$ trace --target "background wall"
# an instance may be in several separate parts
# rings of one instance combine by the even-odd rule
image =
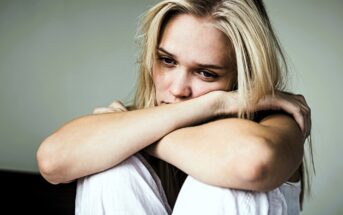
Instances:
[[[63,0],[59,1],[47,0],[0,0],[0,156],[0,169],[37,172],[35,153],[40,143],[51,133],[67,121],[92,112],[95,107],[107,105],[116,98],[129,103],[137,75],[136,68],[136,48],[134,40],[139,15],[157,1],[153,0],[126,1],[122,0]],[[342,87],[343,25],[343,1],[339,0],[320,1],[316,0],[289,1],[273,0],[265,0],[266,6],[281,42],[287,54],[291,67],[291,84],[293,91],[304,95],[312,108],[314,152],[317,174],[313,181],[312,197],[306,201],[304,214],[343,214],[343,208],[340,194],[343,193],[343,163],[339,159],[343,150],[342,141],[342,117],[340,113],[342,106]]]

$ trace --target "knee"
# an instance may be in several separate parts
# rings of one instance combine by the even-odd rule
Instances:
[[[78,180],[78,185],[92,185],[96,184],[101,185],[106,185],[106,187],[118,185],[121,186],[125,185],[129,179],[136,176],[137,175],[137,171],[142,167],[138,159],[134,156],[130,157],[119,164],[111,168],[95,174],[87,176]]]
[[[129,214],[134,214],[138,210],[142,211],[142,214],[166,214],[165,212],[161,213],[155,211],[166,211],[166,207],[159,193],[160,192],[145,163],[145,161],[140,159],[139,155],[137,156],[132,156],[116,166],[107,170],[78,180],[77,192],[75,206],[77,213],[75,214],[83,214],[84,211],[93,211],[89,214],[104,214],[103,210],[105,210],[105,214],[110,213],[110,214],[118,212],[119,213],[125,211]],[[147,202],[152,202],[152,204],[146,205]],[[131,205],[135,205],[134,209]]]
[[[175,209],[174,207],[175,214],[191,214],[203,213],[204,214],[223,214],[224,210],[226,214],[237,214],[237,211],[243,210],[246,211],[258,209],[258,205],[267,205],[268,201],[266,193],[252,192],[234,189],[220,187],[207,184],[188,176],[182,187],[176,202]]]

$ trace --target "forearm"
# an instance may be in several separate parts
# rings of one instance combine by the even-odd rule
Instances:
[[[295,149],[287,149],[287,147],[294,147],[299,143],[294,141],[293,137],[288,138],[277,134],[267,126],[250,121],[234,118],[215,121],[199,126],[179,129],[169,134],[156,144],[149,147],[150,153],[176,166],[185,172],[200,180],[213,185],[239,189],[263,191],[272,189],[292,175],[301,160],[301,143],[299,148]],[[294,152],[299,152],[293,156]],[[292,140],[294,143],[287,142]]]
[[[85,116],[74,120],[66,124],[46,139],[40,147],[37,153],[37,159],[42,175],[49,181],[53,183],[63,183],[80,177],[98,172],[113,166],[152,143],[153,143],[172,131],[184,127],[194,125],[210,118],[214,113],[210,111],[212,103],[205,97],[199,97],[199,98],[180,103],[133,111],[116,113],[111,113]]]

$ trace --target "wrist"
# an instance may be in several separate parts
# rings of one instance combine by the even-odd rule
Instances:
[[[238,112],[238,107],[237,103],[236,94],[235,92],[217,91],[213,91],[209,93],[208,94],[209,100],[210,100],[209,104],[211,104],[211,109],[214,117],[223,116],[223,115],[228,116],[236,116]]]
[[[204,96],[206,101],[205,101],[208,106],[208,112],[212,115],[209,117],[216,117],[221,116],[224,114],[225,114],[224,102],[223,101],[225,96],[225,92],[223,91],[213,91],[208,93]]]

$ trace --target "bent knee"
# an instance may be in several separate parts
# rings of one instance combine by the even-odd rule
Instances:
[[[103,185],[106,184],[108,188],[108,186],[117,184],[121,186],[125,185],[128,181],[129,180],[135,177],[138,177],[143,172],[145,167],[143,163],[135,156],[133,155],[115,166],[101,172],[91,175],[85,177],[78,180],[78,184],[99,184]]]
[[[178,197],[176,203],[174,210],[174,215],[183,214],[195,214],[199,213],[208,214],[206,213],[215,214],[223,214],[224,210],[226,214],[236,214],[240,211],[253,211],[260,210],[265,211],[265,207],[263,208],[259,207],[262,205],[266,206],[268,205],[268,201],[266,193],[258,192],[252,192],[241,190],[220,187],[207,184],[200,181],[190,176],[188,176],[182,187]]]
[[[95,213],[90,214],[100,214],[96,212],[101,210],[110,211],[129,211],[133,210],[148,211],[141,214],[166,214],[166,208],[169,206],[164,203],[163,199],[160,195],[161,190],[157,186],[144,161],[139,158],[139,155],[133,155],[116,166],[102,172],[79,179],[77,184],[76,207],[77,214],[83,214],[82,211],[96,211]],[[152,204],[145,205],[148,201]],[[157,212],[155,211],[163,211],[163,213]],[[135,204],[135,208],[131,207]]]

